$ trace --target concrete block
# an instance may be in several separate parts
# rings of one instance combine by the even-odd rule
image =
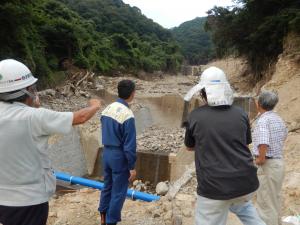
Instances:
[[[96,130],[90,131],[88,127],[84,125],[83,125],[79,128],[80,132],[80,139],[84,156],[85,158],[88,175],[92,175],[98,155],[99,149],[102,145],[101,138],[100,139],[101,133],[99,126]]]
[[[48,143],[49,145],[48,152],[49,150],[49,156],[52,162],[52,167],[56,170],[71,173],[76,176],[82,176],[87,174],[87,170],[86,161],[83,153],[82,146],[80,142],[80,134],[78,128],[74,128],[69,134],[65,135],[55,135],[50,138]]]

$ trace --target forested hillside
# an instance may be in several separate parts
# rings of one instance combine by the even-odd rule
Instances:
[[[185,58],[189,64],[195,65],[204,64],[211,60],[214,56],[214,51],[210,33],[206,32],[204,28],[206,21],[206,17],[198,17],[193,20],[182,23],[179,27],[174,28],[171,30],[175,38],[178,42],[181,47],[183,53]]]
[[[67,59],[75,65],[79,67],[107,73],[118,71],[136,72],[140,70],[152,72],[158,70],[173,72],[178,70],[182,60],[182,56],[180,52],[179,47],[169,31],[142,15],[141,11],[135,7],[131,7],[120,0],[3,0],[0,6],[0,58],[16,58],[26,63],[40,77],[49,77],[52,73],[60,70],[61,62]]]
[[[216,7],[209,11],[206,25],[206,29],[211,31],[217,57],[223,57],[229,55],[245,56],[256,79],[260,79],[264,73],[265,70],[277,60],[278,56],[283,50],[283,41],[289,32],[300,33],[300,0],[234,0],[238,4],[233,8],[228,8]]]

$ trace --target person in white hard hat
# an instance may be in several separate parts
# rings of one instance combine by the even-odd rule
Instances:
[[[40,104],[35,87],[37,80],[32,74],[30,70],[22,63],[12,59],[9,59],[0,61],[0,166],[0,224],[7,225],[46,225],[48,214],[48,200],[54,194],[56,185],[55,179],[47,152],[49,136],[53,134],[66,134],[71,131],[73,125],[81,124],[90,119],[100,108],[100,101],[96,99],[90,99],[88,107],[75,112],[58,112],[42,108],[38,108]]]
[[[226,225],[228,213],[230,211],[234,212],[245,225],[261,225],[266,224],[259,218],[258,214],[251,201],[252,195],[257,189],[259,185],[255,167],[251,153],[248,146],[251,142],[251,134],[248,116],[241,108],[232,105],[233,101],[233,92],[224,72],[220,69],[215,67],[210,67],[203,72],[199,83],[189,91],[185,97],[185,101],[190,101],[194,94],[200,93],[206,104],[197,108],[191,112],[186,123],[185,144],[188,150],[194,150],[197,180],[198,183],[197,190],[198,195],[195,216],[195,221],[196,225]]]

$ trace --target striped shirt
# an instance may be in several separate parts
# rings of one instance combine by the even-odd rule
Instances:
[[[283,158],[283,148],[284,142],[287,136],[288,131],[286,126],[284,122],[280,116],[276,113],[272,111],[267,111],[259,116],[254,126],[253,133],[253,151],[254,155],[259,156],[259,151],[258,147],[263,144],[268,145],[268,149],[266,155],[267,157],[278,158]]]

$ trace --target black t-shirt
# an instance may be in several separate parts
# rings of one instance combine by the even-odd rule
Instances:
[[[225,106],[211,107],[206,105],[198,108],[191,112],[186,125],[185,146],[195,149],[195,160],[197,179],[198,182],[197,193],[201,196],[213,199],[224,200],[233,198],[248,194],[254,191],[258,188],[259,184],[256,173],[257,169],[254,165],[252,156],[248,146],[251,142],[251,133],[248,116],[242,109],[236,106]]]

